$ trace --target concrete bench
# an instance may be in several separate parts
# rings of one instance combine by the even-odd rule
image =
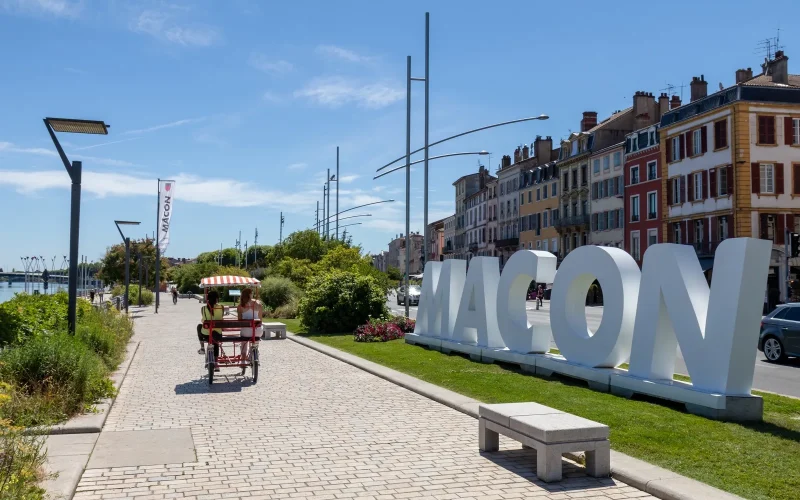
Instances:
[[[562,464],[561,459],[563,453],[581,451],[585,452],[587,474],[594,477],[605,477],[610,475],[610,455],[609,430],[608,426],[535,403],[510,403],[508,404],[480,404],[479,409],[479,445],[481,451],[490,452],[499,450],[499,433],[519,442],[524,446],[535,449],[537,454],[537,477],[546,482],[562,480]]]
[[[270,339],[274,332],[276,339],[285,339],[287,334],[286,325],[282,323],[278,322],[267,322],[262,324],[263,332],[262,339]]]

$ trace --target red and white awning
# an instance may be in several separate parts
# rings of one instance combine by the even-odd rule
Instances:
[[[258,286],[261,282],[255,278],[239,276],[214,276],[201,279],[201,287],[205,288],[219,286],[230,286],[245,285]]]

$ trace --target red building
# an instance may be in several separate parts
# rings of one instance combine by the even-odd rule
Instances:
[[[624,231],[625,250],[631,254],[640,266],[645,252],[649,246],[665,241],[662,234],[662,217],[661,210],[662,198],[661,165],[658,124],[637,130],[626,136],[625,150]]]

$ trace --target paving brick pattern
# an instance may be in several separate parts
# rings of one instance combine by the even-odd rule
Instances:
[[[444,498],[512,499],[516,498],[567,499],[577,498],[606,499],[641,498],[649,495],[612,479],[597,479],[586,476],[580,467],[566,464],[564,481],[549,486],[535,478],[535,452],[521,449],[519,444],[501,437],[500,452],[482,455],[478,451],[477,420],[287,339],[261,343],[261,374],[257,386],[224,368],[220,380],[209,387],[203,372],[203,357],[197,354],[195,327],[199,313],[198,302],[186,299],[175,306],[167,302],[158,315],[145,311],[135,322],[140,347],[103,431],[190,428],[197,452],[197,462],[85,470],[74,498],[78,500],[126,498],[150,499],[297,498]]]

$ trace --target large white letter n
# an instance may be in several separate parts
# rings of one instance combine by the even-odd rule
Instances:
[[[749,395],[752,384],[757,343],[771,250],[771,241],[748,238],[737,238],[723,241],[716,250],[711,290],[708,286],[693,248],[687,245],[659,244],[647,249],[644,259],[629,371],[631,375],[647,379],[673,380],[677,341],[680,346],[694,388],[703,391],[732,395]]]
[[[449,259],[442,262],[430,261],[426,263],[423,276],[423,281],[415,329],[415,334],[446,338],[450,338],[455,324],[458,308],[463,290],[466,276],[466,260]]]

